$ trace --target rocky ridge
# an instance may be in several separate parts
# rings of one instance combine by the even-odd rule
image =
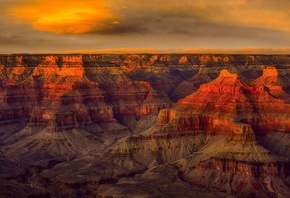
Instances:
[[[128,138],[126,142],[116,146],[114,152],[129,153],[132,158],[145,166],[150,163],[138,157],[144,153],[149,156],[159,152],[159,164],[174,162],[181,172],[185,181],[212,189],[218,189],[243,196],[249,193],[257,194],[261,193],[265,196],[287,197],[290,193],[288,184],[283,180],[289,176],[289,158],[276,155],[257,143],[257,135],[262,136],[278,129],[289,134],[289,104],[271,94],[271,84],[262,80],[270,77],[276,83],[278,77],[276,68],[271,67],[266,69],[261,77],[249,84],[242,82],[237,75],[231,73],[226,70],[222,70],[219,76],[213,81],[203,85],[194,93],[180,100],[170,109],[160,110],[157,123],[151,130],[144,132],[137,136]],[[282,90],[280,86],[276,85],[275,90]],[[202,142],[199,135],[203,135]],[[195,141],[190,142],[191,138]]]
[[[22,196],[34,195],[51,196],[112,196],[119,197],[135,195],[147,197],[164,195],[180,197],[195,192],[201,196],[210,196],[217,191],[225,192],[214,194],[221,197],[242,196],[287,197],[289,193],[289,145],[286,140],[289,133],[289,73],[290,57],[285,55],[265,56],[259,55],[76,55],[2,55],[0,59],[0,102],[0,128],[1,168],[9,164],[17,170],[14,175],[4,169],[1,179],[5,186],[14,186],[23,192]],[[185,192],[176,192],[174,188],[182,188]],[[16,195],[11,192],[2,195],[11,196]]]

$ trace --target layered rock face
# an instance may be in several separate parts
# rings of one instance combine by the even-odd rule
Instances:
[[[200,120],[206,116],[212,117],[204,126],[202,120],[200,125],[190,124],[199,126],[199,129],[205,129],[212,135],[225,134],[227,139],[214,141],[200,150],[201,156],[195,156],[195,158],[200,158],[200,162],[196,163],[190,162],[198,159],[187,159],[179,162],[184,172],[184,178],[190,182],[212,188],[223,189],[242,196],[249,196],[249,192],[256,194],[262,193],[265,196],[270,196],[287,197],[290,193],[288,185],[283,181],[289,174],[289,160],[271,153],[260,145],[256,143],[256,135],[264,135],[270,132],[278,129],[289,133],[289,115],[290,111],[289,106],[285,101],[276,97],[283,95],[287,97],[278,82],[278,73],[275,67],[270,67],[265,69],[262,76],[250,84],[246,84],[241,81],[236,74],[232,74],[225,70],[222,71],[217,79],[207,84],[202,85],[198,91],[181,100],[164,116],[161,114],[159,119],[161,124],[166,126],[175,120],[185,119],[190,115],[199,116]],[[201,158],[202,155],[210,156],[210,158]],[[183,125],[182,122],[178,126]]]
[[[251,84],[247,84],[241,81],[237,74],[232,74],[225,70],[222,70],[218,78],[207,84],[200,85],[199,90],[183,99],[178,101],[176,105],[170,110],[162,110],[159,115],[158,119],[160,127],[164,129],[167,128],[172,131],[181,132],[196,130],[205,130],[210,133],[220,134],[226,131],[237,131],[250,130],[254,129],[255,133],[260,134],[264,134],[273,130],[279,129],[284,130],[289,130],[289,120],[288,116],[290,107],[284,100],[278,98],[271,94],[271,89],[267,88],[271,86],[260,79],[270,77],[275,80],[278,78],[268,74],[269,69],[265,69],[263,76],[255,81]],[[274,90],[282,90],[282,87],[277,85]]]
[[[0,167],[9,167],[0,169],[1,191],[3,196],[18,196],[16,191],[7,192],[5,187],[19,189],[21,196],[62,196],[71,197],[104,196],[124,197],[132,196],[155,197],[185,197],[193,194],[209,197],[217,195],[221,197],[231,196],[244,197],[256,196],[269,197],[286,197],[290,194],[289,183],[289,152],[290,108],[289,101],[290,79],[289,74],[290,56],[210,55],[7,55],[0,58]],[[14,174],[8,173],[15,169]]]
[[[290,190],[284,179],[289,176],[289,160],[284,157],[277,156],[256,142],[257,135],[265,135],[278,129],[289,133],[290,125],[290,106],[277,96],[288,97],[283,91],[272,94],[272,90],[282,90],[281,86],[272,84],[278,82],[278,72],[273,66],[265,69],[262,76],[251,83],[244,83],[237,74],[233,74],[226,70],[222,70],[217,78],[211,82],[201,85],[197,91],[181,100],[170,109],[164,109],[159,112],[157,124],[151,130],[143,132],[139,135],[128,138],[126,142],[115,147],[113,152],[130,153],[131,158],[148,167],[145,160],[137,157],[146,152],[148,157],[158,152],[159,164],[173,162],[180,168],[184,180],[194,184],[214,189],[226,190],[239,196],[248,196],[248,193],[257,194],[261,193],[266,196],[288,197]],[[152,156],[147,159],[153,161]]]
[[[144,117],[157,115],[160,109],[167,108],[171,105],[171,101],[166,95],[154,90],[148,82],[140,81],[133,81],[125,75],[121,68],[108,62],[101,66],[87,65],[82,55],[51,55],[49,56],[15,56],[2,57],[3,68],[1,73],[7,78],[2,81],[1,102],[1,137],[4,145],[3,149],[6,154],[16,159],[25,157],[29,163],[44,166],[52,160],[57,161],[63,161],[74,157],[80,154],[87,154],[91,151],[101,151],[117,139],[130,134],[136,127],[138,121]],[[42,157],[46,155],[39,152],[41,150],[47,151],[47,157]],[[36,148],[27,154],[26,149]],[[39,158],[43,158],[44,162],[35,159]]]

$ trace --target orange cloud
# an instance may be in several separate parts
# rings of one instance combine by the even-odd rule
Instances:
[[[87,0],[83,1],[77,0],[64,1],[56,0],[34,0],[33,4],[26,5],[13,9],[12,12],[13,15],[19,18],[24,19],[31,23],[35,29],[57,33],[71,33],[76,34],[88,32],[92,30],[102,30],[115,21],[118,21],[115,16],[111,13],[108,6],[104,0]]]

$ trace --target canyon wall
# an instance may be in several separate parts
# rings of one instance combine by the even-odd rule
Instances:
[[[263,196],[286,197],[289,193],[289,145],[287,141],[290,131],[290,56],[286,55],[152,55],[148,54],[106,55],[31,55],[0,55],[0,167],[10,166],[17,171],[13,173],[6,168],[1,172],[2,190],[8,187],[19,189],[24,197],[29,195],[48,196],[106,195],[111,196],[148,195],[152,192],[159,196],[155,183],[162,176],[165,183],[170,181],[176,188],[183,187],[189,194],[197,185],[202,189],[206,188],[210,191],[224,191],[239,196],[249,192],[255,195],[262,192]],[[5,196],[14,196],[13,192],[6,192]],[[109,189],[116,189],[112,195]],[[130,189],[128,195],[124,189]],[[169,190],[174,195],[176,191]]]

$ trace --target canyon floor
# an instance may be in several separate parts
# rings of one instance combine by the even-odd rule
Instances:
[[[129,197],[262,197],[290,197],[290,55],[152,55],[148,54],[104,55],[55,55],[0,55],[0,197],[114,197],[118,198]]]

